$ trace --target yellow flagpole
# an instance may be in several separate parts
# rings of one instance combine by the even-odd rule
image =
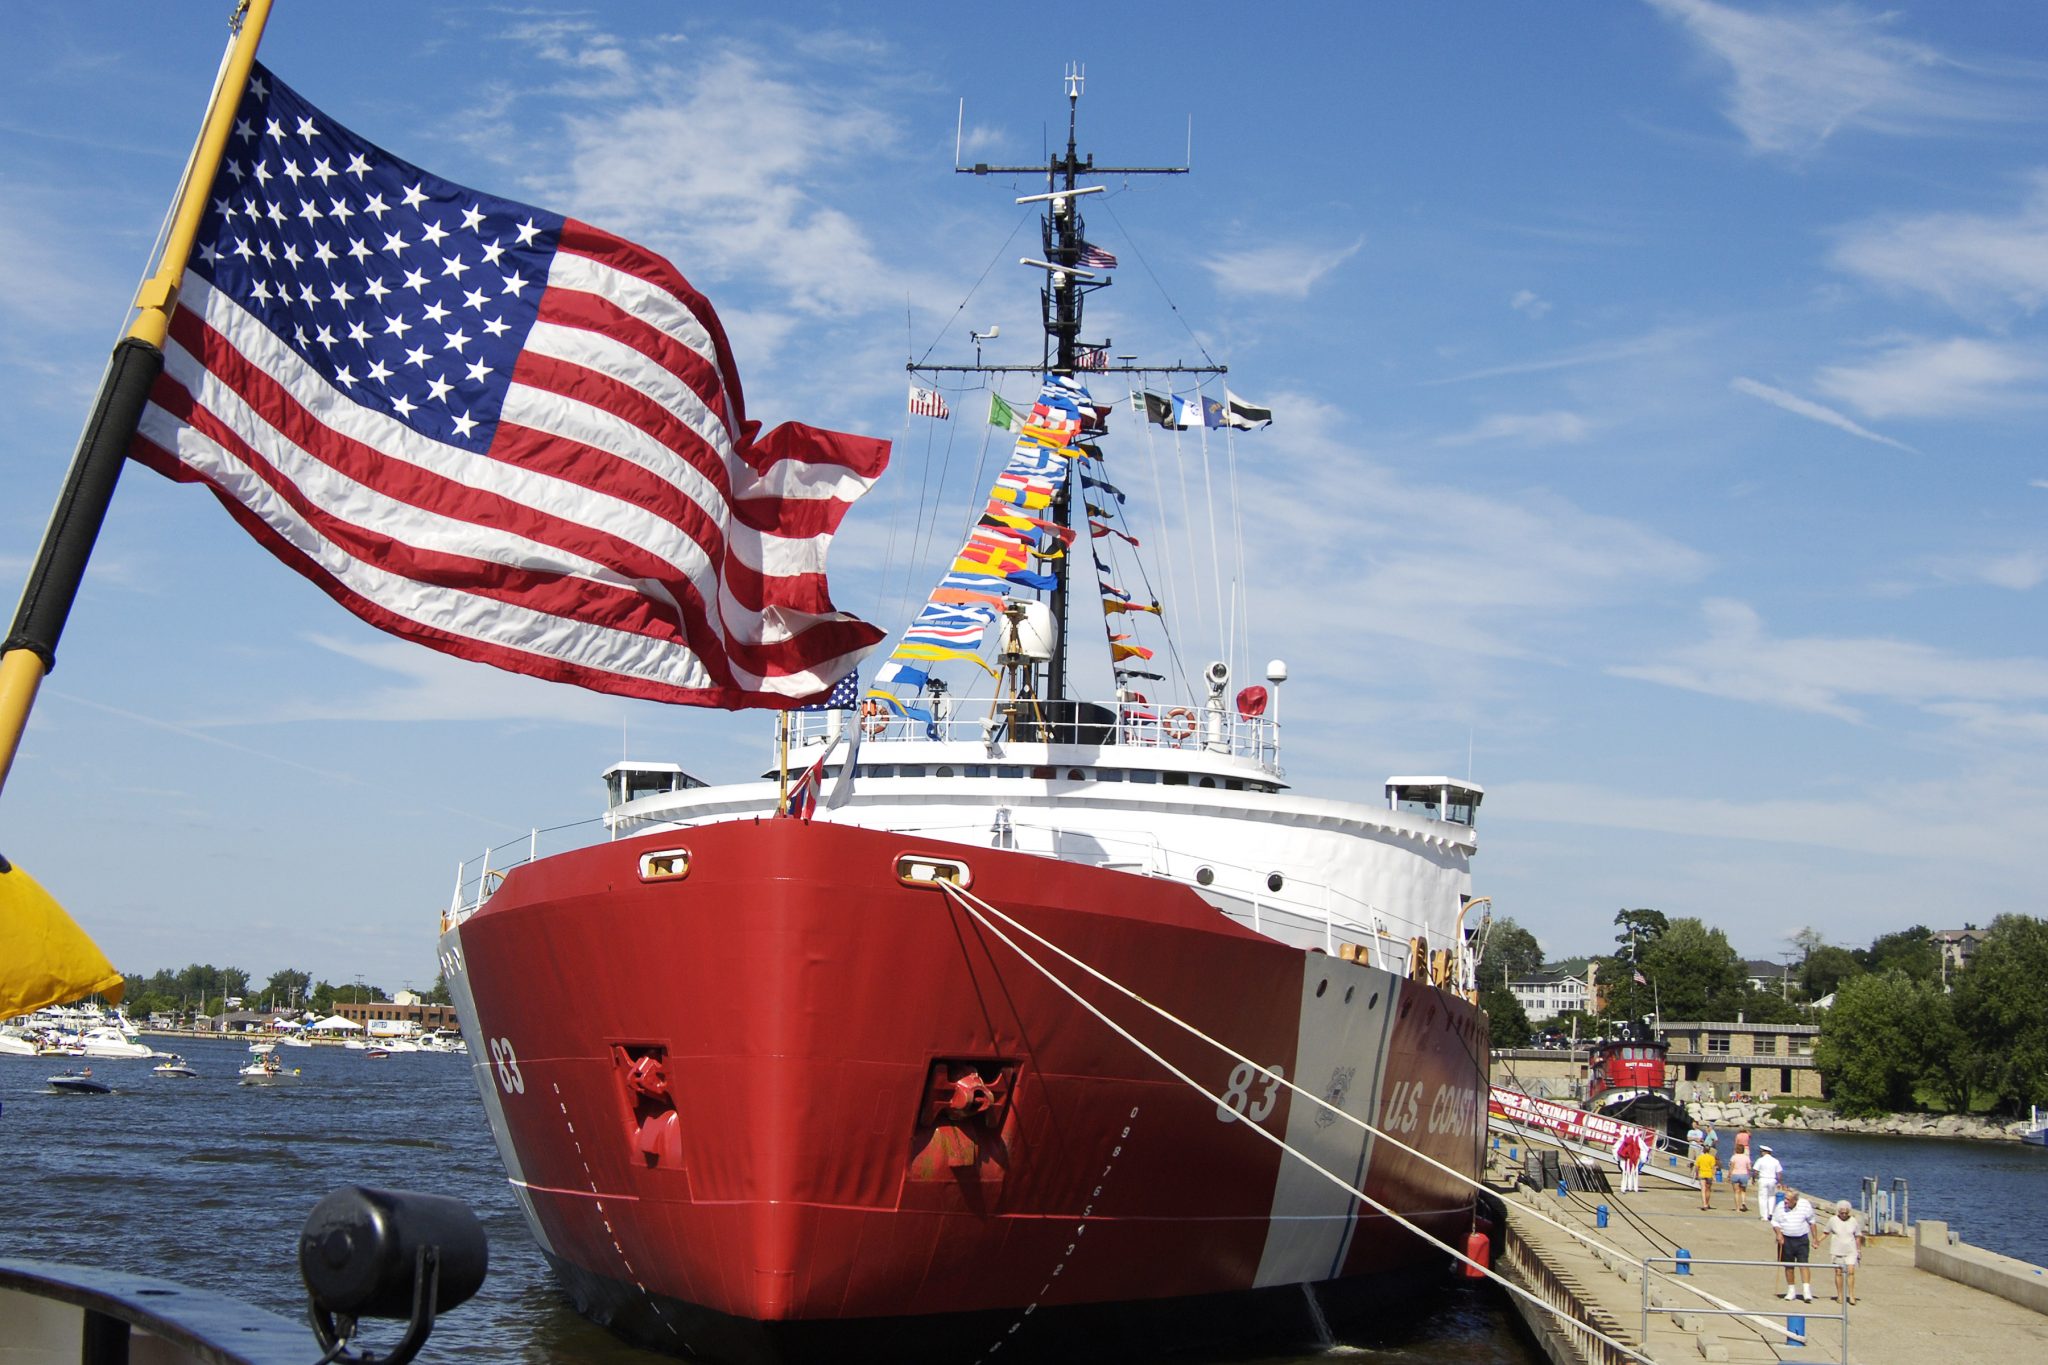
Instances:
[[[99,393],[0,658],[0,789],[4,787],[43,676],[54,667],[57,644],[150,387],[162,366],[162,349],[181,279],[206,207],[206,197],[232,131],[234,113],[248,80],[273,0],[239,0],[230,21],[232,38],[165,234],[162,252],[134,298],[135,316],[113,354]]]
[[[156,261],[137,292],[127,333],[116,343],[9,633],[0,647],[0,787],[12,768],[41,679],[54,666],[57,646],[149,392],[164,364],[162,351],[178,290],[260,41],[273,0],[239,0],[230,20],[231,38]],[[0,856],[0,940],[9,946],[0,968],[0,1016],[9,1016],[98,993],[119,1002],[125,982],[101,951],[49,894],[17,865]]]

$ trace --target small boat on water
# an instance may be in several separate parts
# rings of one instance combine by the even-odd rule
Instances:
[[[2020,1135],[2023,1144],[2048,1147],[2048,1121],[2044,1121],[2038,1106],[2030,1106],[2030,1118],[2028,1126]]]
[[[301,1078],[300,1068],[285,1069],[271,1054],[265,1054],[238,1070],[240,1086],[272,1086],[294,1084]]]
[[[259,1039],[250,1043],[248,1049],[250,1053],[259,1056],[268,1056],[274,1052],[276,1044],[273,1040],[265,1039]]]
[[[177,1054],[169,1054],[151,1070],[157,1074],[169,1077],[188,1078],[196,1077],[200,1074],[187,1063],[183,1057]]]
[[[388,1059],[392,1054],[387,1048],[378,1046],[371,1046],[364,1049],[366,1058],[372,1060]]]
[[[69,1071],[47,1078],[47,1083],[57,1092],[72,1094],[107,1094],[112,1092],[112,1086],[92,1076],[91,1067],[77,1071]]]

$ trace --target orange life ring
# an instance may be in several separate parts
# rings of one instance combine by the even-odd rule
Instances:
[[[871,737],[878,736],[887,728],[890,717],[887,710],[877,700],[869,699],[862,702],[860,723],[863,734]]]
[[[1176,740],[1188,738],[1194,733],[1196,726],[1196,717],[1192,709],[1181,705],[1165,712],[1164,724],[1165,734]]]

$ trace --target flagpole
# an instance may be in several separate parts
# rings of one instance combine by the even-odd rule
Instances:
[[[57,645],[153,383],[163,368],[163,349],[178,290],[233,123],[273,0],[238,0],[229,24],[232,35],[199,137],[189,161],[159,257],[135,294],[135,318],[114,348],[93,407],[0,656],[0,788],[4,788],[42,678],[54,667]]]

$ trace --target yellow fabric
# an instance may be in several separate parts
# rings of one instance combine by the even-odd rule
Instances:
[[[118,1004],[124,990],[124,980],[96,945],[45,890],[17,865],[0,874],[0,1018],[33,1012],[48,1005],[68,1003],[97,993]]]

